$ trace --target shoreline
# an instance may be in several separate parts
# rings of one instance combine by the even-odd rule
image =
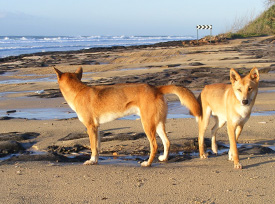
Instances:
[[[196,39],[176,40],[159,42],[151,44],[134,45],[124,46],[111,46],[93,47],[85,49],[74,50],[60,51],[35,52],[33,53],[16,55],[14,56],[9,56],[1,58],[0,57],[0,62],[4,62],[12,60],[16,60],[20,59],[24,57],[35,56],[40,56],[56,54],[70,54],[91,53],[98,52],[115,51],[130,50],[135,49],[156,48],[174,47],[191,46],[197,45],[198,46],[207,44],[208,40],[207,39],[209,38],[205,37],[200,39],[199,38],[198,44]],[[213,36],[212,45],[216,43],[226,43],[226,42],[231,39],[228,39],[224,37]]]
[[[60,51],[58,51],[36,52],[27,54],[22,54],[9,56],[1,58],[0,57],[0,62],[5,62],[10,60],[19,59],[30,56],[41,56],[55,54],[70,54],[89,53],[98,52],[113,51],[117,51],[133,49],[141,49],[153,47],[155,48],[158,47],[162,47],[181,46],[183,41],[184,42],[189,42],[193,40],[177,40],[179,41],[173,40],[175,41],[167,41],[150,44],[136,45],[122,46],[116,45],[118,46],[111,46],[93,47],[85,49],[74,50]]]

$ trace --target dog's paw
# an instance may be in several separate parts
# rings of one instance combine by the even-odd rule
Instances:
[[[84,162],[84,165],[93,165],[98,164],[98,159],[94,158],[96,157],[91,157],[91,159]]]
[[[141,166],[144,167],[150,167],[152,165],[147,162],[149,161],[145,161],[141,163]]]
[[[239,163],[235,164],[234,165],[234,169],[242,169],[242,165]]]
[[[208,158],[208,154],[207,156],[205,153],[199,156],[201,157],[199,158],[203,159],[207,159]]]
[[[163,162],[168,160],[169,159],[165,156],[163,155],[161,155],[158,157],[159,161]]]
[[[93,165],[98,164],[98,162],[89,160],[86,161],[82,164],[87,165]]]

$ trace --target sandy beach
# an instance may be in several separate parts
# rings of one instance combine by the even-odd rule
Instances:
[[[43,53],[0,59],[1,74],[0,79],[0,171],[1,178],[0,193],[0,203],[206,203],[274,203],[275,159],[274,153],[275,129],[275,36],[267,36],[247,39],[226,40],[218,43],[195,45],[184,43],[159,44],[155,46],[140,46],[93,49],[82,51]],[[113,121],[100,126],[101,150],[99,165],[87,166],[82,164],[90,156],[89,141],[85,128],[65,102],[60,92],[52,65],[61,70],[73,72],[81,65],[84,70],[83,81],[90,85],[125,83],[148,83],[154,85],[174,84],[188,87],[197,96],[205,85],[215,83],[229,83],[229,69],[234,68],[243,75],[256,66],[260,72],[260,88],[251,118],[246,124],[239,140],[240,163],[244,166],[242,170],[233,170],[233,162],[228,161],[227,151],[229,143],[225,126],[218,133],[219,155],[212,155],[210,148],[210,130],[214,122],[212,120],[206,133],[206,141],[210,158],[202,160],[198,155],[198,125],[193,117],[178,106],[176,97],[168,95],[167,102],[176,104],[168,110],[172,113],[167,120],[166,128],[171,144],[169,161],[164,163],[158,162],[157,157],[151,168],[142,168],[139,163],[149,157],[149,143],[144,133],[139,119],[130,118]],[[157,137],[159,155],[163,150],[160,139]]]

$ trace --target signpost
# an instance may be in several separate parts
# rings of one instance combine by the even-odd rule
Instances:
[[[209,29],[210,31],[210,43],[211,43],[212,29],[212,25],[198,25],[196,26],[197,30],[197,43],[198,41],[198,31],[201,29]]]

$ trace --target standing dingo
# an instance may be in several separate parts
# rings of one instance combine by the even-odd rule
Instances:
[[[90,87],[81,82],[82,74],[83,70],[80,66],[75,73],[63,73],[54,67],[56,73],[60,89],[69,106],[76,112],[79,119],[86,127],[89,135],[91,150],[91,159],[85,162],[84,164],[98,164],[99,148],[100,140],[98,132],[98,128],[100,124],[111,121],[117,118],[132,114],[140,115],[143,128],[150,143],[150,155],[148,161],[145,161],[140,165],[145,166],[150,166],[152,163],[157,151],[157,144],[155,134],[158,133],[164,145],[164,154],[158,157],[160,161],[165,161],[168,159],[168,155],[170,144],[165,131],[165,124],[167,112],[167,105],[163,96],[165,93],[172,93],[177,95],[180,99],[181,103],[187,107],[194,116],[199,117],[201,114],[201,110],[200,106],[192,92],[185,88],[172,85],[162,86],[157,87],[146,84],[138,84],[134,83],[130,84],[123,84],[100,86],[92,86]]]
[[[258,90],[259,80],[259,74],[257,68],[253,68],[245,77],[241,78],[239,74],[233,69],[230,70],[230,78],[231,84],[214,84],[205,86],[200,95],[198,100],[201,105],[202,111],[202,115],[199,119],[199,150],[201,159],[207,157],[204,150],[204,134],[209,122],[210,115],[212,114],[215,120],[215,124],[211,131],[212,141],[212,151],[217,154],[216,134],[219,129],[227,122],[227,129],[230,143],[229,160],[234,160],[234,168],[240,169],[243,167],[239,162],[239,157],[236,143],[240,135],[244,125],[250,117],[252,107],[254,105]]]

